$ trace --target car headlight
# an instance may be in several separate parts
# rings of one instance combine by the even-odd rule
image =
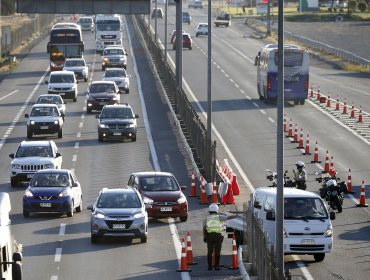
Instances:
[[[59,124],[59,122],[60,121],[56,120],[55,119],[54,124]]]
[[[143,197],[143,201],[145,205],[146,204],[152,205],[154,201],[151,199],[147,197]]]
[[[29,190],[28,189],[26,190],[24,195],[27,197],[33,197],[33,193]]]
[[[98,219],[105,219],[106,217],[104,214],[100,213],[97,213],[93,214],[94,217]]]
[[[30,120],[30,125],[34,125],[35,123],[36,122],[32,120],[31,122]]]
[[[103,128],[107,128],[107,125],[103,123],[102,123],[98,125],[100,126],[98,127]]]
[[[47,163],[49,164],[44,164],[44,168],[47,169],[54,169],[55,167],[53,163]]]
[[[109,63],[109,59],[108,58],[104,58],[103,61],[103,63]]]
[[[87,73],[87,69],[83,69],[82,72],[85,76]]]
[[[130,123],[130,125],[129,123],[127,127],[130,128],[135,128],[135,124],[134,123]]]
[[[58,194],[60,195],[57,196],[61,197],[64,197],[69,196],[69,192],[67,188],[66,190],[65,190]]]
[[[135,219],[139,219],[145,217],[144,213],[140,212],[141,213],[137,213],[132,216],[134,220]]]
[[[333,233],[332,227],[328,226],[328,227],[325,232],[324,236],[327,237],[332,237]]]
[[[21,165],[19,164],[13,164],[11,165],[12,169],[21,169]]]
[[[113,97],[112,100],[112,101],[116,101],[117,99],[117,97]]]
[[[183,194],[177,201],[178,204],[182,204],[187,202],[186,198]]]

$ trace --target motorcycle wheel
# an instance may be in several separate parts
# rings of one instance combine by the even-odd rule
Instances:
[[[338,210],[338,213],[341,213],[342,211],[342,206],[339,199],[338,200],[338,196],[334,196],[332,199],[332,202],[337,210]]]

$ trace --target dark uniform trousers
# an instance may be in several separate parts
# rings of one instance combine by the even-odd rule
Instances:
[[[216,267],[219,266],[220,256],[221,249],[222,245],[223,239],[224,238],[221,233],[208,233],[207,236],[207,254],[208,266],[211,267],[212,265],[212,258],[213,250],[215,253],[215,265]]]

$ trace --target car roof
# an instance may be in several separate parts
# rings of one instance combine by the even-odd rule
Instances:
[[[38,104],[34,104],[32,107],[32,108],[37,107],[54,107],[58,108],[58,107],[57,105],[52,103],[45,104],[41,103],[43,104],[36,103]]]
[[[104,49],[104,50],[107,49],[124,49],[122,45],[108,45],[110,46],[106,46]]]
[[[65,70],[61,70],[59,71],[54,71],[50,73],[50,76],[55,75],[74,75],[74,72],[73,71]]]
[[[294,188],[284,188],[284,198],[295,197],[300,197],[315,198],[319,197],[319,195],[315,193]],[[275,195],[277,195],[277,190],[276,188],[268,187],[263,187],[256,189],[255,194],[258,193],[269,193]]]
[[[208,23],[198,23],[198,26],[203,25],[208,25]]]
[[[38,96],[38,99],[42,97],[57,97],[61,99],[63,98],[58,94],[42,94]]]
[[[169,176],[173,177],[175,176],[171,173],[167,172],[149,171],[146,171],[142,172],[135,172],[131,174],[139,177],[144,176]]]
[[[37,173],[56,173],[54,174],[62,173],[67,174],[72,173],[72,171],[68,169],[41,169],[43,170],[38,170]]]
[[[92,81],[90,85],[95,84],[112,84],[116,85],[114,81],[110,81],[107,80],[103,81]]]
[[[52,140],[46,140],[30,141],[25,141],[25,140],[20,143],[21,146],[50,146],[51,143],[55,141]]]
[[[118,188],[111,188],[103,187],[105,188],[101,189],[100,193],[137,193],[136,190],[130,187]]]
[[[114,67],[110,68],[106,68],[105,70],[106,72],[113,71],[118,71],[116,70],[125,71],[125,72],[127,71],[123,68],[117,68],[119,67],[113,68]]]
[[[120,103],[118,104],[108,104],[103,107],[104,108],[131,108],[131,106],[127,103]]]
[[[85,59],[83,58],[67,58],[66,61],[78,61],[82,60],[85,61]]]

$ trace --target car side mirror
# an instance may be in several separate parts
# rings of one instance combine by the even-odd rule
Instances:
[[[266,220],[275,221],[275,213],[272,211],[267,211],[266,214]]]
[[[72,184],[72,187],[78,187],[79,185],[79,184],[75,182],[75,183]]]
[[[88,207],[87,205],[87,210],[89,210],[93,211],[94,210],[94,206],[93,205],[89,205]]]
[[[145,204],[145,210],[151,209],[152,207],[152,205],[150,204]]]
[[[139,115],[137,114],[135,114],[135,118],[139,118]]]
[[[182,186],[180,187],[182,191],[185,191],[187,187],[186,186]]]
[[[13,159],[14,159],[15,155],[12,153],[13,154],[9,154],[9,157]]]
[[[56,153],[56,158],[59,157],[61,157],[63,155],[59,152]]]
[[[94,116],[96,117],[95,118],[99,119],[100,115],[98,114]]]
[[[80,82],[77,80],[74,82],[77,84]]]
[[[49,83],[47,79],[45,82],[45,84],[48,84]]]
[[[29,114],[25,114],[25,118],[29,118]]]

